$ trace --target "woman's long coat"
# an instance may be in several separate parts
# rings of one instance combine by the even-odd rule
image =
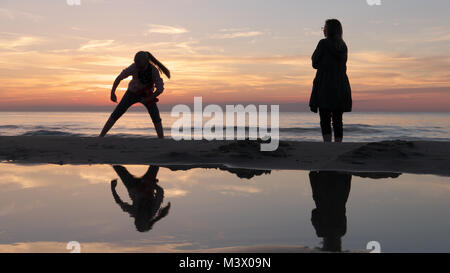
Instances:
[[[317,71],[314,81],[309,105],[312,111],[316,113],[318,108],[324,110],[332,111],[351,112],[352,110],[352,100],[350,84],[346,73],[347,67],[346,67],[348,52],[347,47],[343,41],[339,42],[327,38],[320,41],[312,57],[312,65]]]

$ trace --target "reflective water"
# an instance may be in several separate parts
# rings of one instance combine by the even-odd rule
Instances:
[[[233,251],[306,252],[319,250],[364,251],[369,242],[375,241],[380,244],[382,252],[450,252],[450,221],[448,215],[450,204],[450,179],[446,177],[400,174],[348,174],[328,172],[284,171],[259,171],[228,169],[189,169],[184,167],[124,166],[94,165],[90,166],[54,165],[21,165],[2,163],[0,167],[0,252],[67,252],[67,242],[76,241],[80,243],[82,252],[130,252]]]

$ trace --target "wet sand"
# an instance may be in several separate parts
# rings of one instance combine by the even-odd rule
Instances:
[[[309,142],[280,142],[279,150],[272,152],[260,152],[260,143],[252,141],[175,141],[170,139],[126,138],[108,137],[104,138],[88,137],[56,136],[0,136],[0,159],[4,162],[46,164],[114,164],[145,165],[152,164],[164,166],[189,167],[221,167],[263,170],[337,170],[359,172],[382,172],[430,174],[450,176],[450,142],[441,142],[421,141],[417,142],[401,141],[389,141],[373,143],[331,143]]]

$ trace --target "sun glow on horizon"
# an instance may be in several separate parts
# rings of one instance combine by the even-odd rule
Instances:
[[[210,16],[200,19],[191,18],[199,3],[182,2],[176,13],[184,8],[188,11],[184,17],[178,19],[165,13],[175,3],[170,2],[166,5],[153,5],[157,11],[154,19],[139,18],[140,11],[135,6],[103,1],[83,1],[81,8],[53,5],[46,1],[40,4],[48,8],[44,13],[38,4],[26,6],[19,1],[0,5],[0,13],[12,15],[2,17],[0,31],[0,109],[12,109],[29,105],[110,105],[109,92],[115,77],[126,67],[132,63],[135,52],[143,49],[150,51],[171,70],[173,77],[170,81],[165,76],[165,92],[162,96],[163,103],[170,104],[192,102],[194,96],[202,96],[206,102],[218,103],[235,102],[303,103],[308,102],[315,71],[311,67],[311,56],[316,44],[321,38],[320,31],[315,31],[311,24],[317,25],[319,29],[326,14],[320,15],[316,9],[320,4],[308,4],[316,17],[312,23],[299,15],[296,24],[289,26],[292,33],[286,32],[278,23],[283,17],[271,19],[271,24],[259,20],[267,17],[269,3],[262,4],[252,10],[247,3],[242,9],[242,17],[235,27],[221,19],[232,10],[232,4],[221,3],[222,9],[226,4],[229,10],[221,11],[211,8],[210,13],[218,16],[217,20],[212,22]],[[391,18],[380,10],[378,15],[371,7],[359,6],[351,8],[370,14],[370,18],[363,18],[356,15],[350,18],[347,11],[340,14],[344,25],[345,39],[349,46],[348,72],[355,102],[361,101],[365,108],[369,109],[383,103],[386,109],[395,108],[403,102],[405,110],[432,108],[437,105],[441,109],[448,109],[450,101],[450,55],[447,51],[450,40],[450,31],[442,22],[448,23],[448,18],[421,16],[430,21],[428,25],[415,30],[415,35],[406,28],[394,35],[397,25],[414,24],[409,18]],[[110,14],[120,16],[126,27],[113,22],[108,27],[107,16],[95,12],[103,9]],[[372,45],[365,45],[361,39],[368,39],[358,25],[368,21],[367,30],[372,32]],[[285,11],[297,7],[293,3],[287,2],[276,9]],[[245,15],[257,12],[253,22],[250,17],[244,20]],[[126,90],[127,81],[123,81],[118,92]],[[288,12],[286,21],[293,19]],[[321,4],[333,5],[329,0]],[[382,19],[374,21],[376,15]]]

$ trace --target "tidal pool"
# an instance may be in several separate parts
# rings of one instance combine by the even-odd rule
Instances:
[[[203,168],[121,165],[40,165],[0,163],[0,252],[68,252],[78,247],[81,252],[266,252],[367,251],[368,244],[378,246],[381,252],[450,252],[450,178],[437,176],[384,173],[349,173],[327,172],[246,170],[223,168]]]

